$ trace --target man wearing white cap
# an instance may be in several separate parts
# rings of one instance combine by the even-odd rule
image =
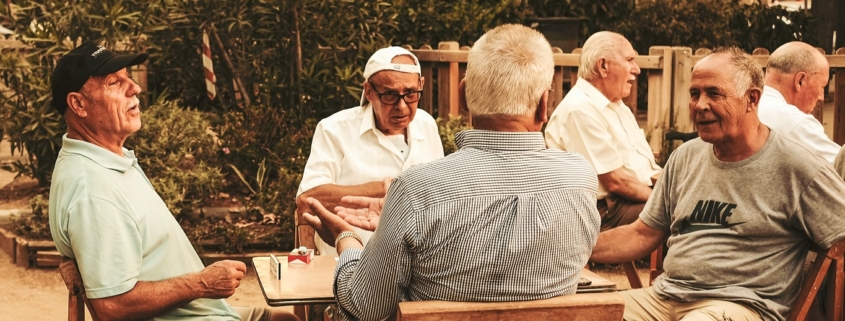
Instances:
[[[331,209],[340,204],[340,199],[347,195],[383,197],[386,192],[382,182],[385,178],[397,176],[411,166],[443,157],[443,150],[436,122],[427,112],[417,109],[418,102],[421,97],[425,80],[421,75],[419,62],[411,52],[399,47],[388,47],[379,50],[371,56],[365,68],[361,106],[340,111],[320,121],[315,130],[311,150],[297,194],[297,216],[309,209],[305,201],[309,197],[315,198]],[[336,255],[336,250],[315,235],[316,248],[321,254]],[[359,234],[365,243],[372,233],[358,229]]]

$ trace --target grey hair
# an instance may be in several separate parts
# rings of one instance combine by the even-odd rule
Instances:
[[[710,55],[727,55],[733,68],[731,77],[738,93],[744,95],[747,91],[753,87],[762,89],[764,85],[764,75],[761,66],[748,54],[736,47],[720,47],[715,49]]]
[[[551,46],[542,34],[535,30],[522,25],[506,24],[486,32],[474,45],[468,54],[465,80],[466,84],[466,98],[467,106],[472,115],[529,115],[535,111],[545,90],[550,89],[554,72],[554,61]]]
[[[794,74],[800,72],[806,72],[810,74],[821,73],[818,63],[818,57],[822,54],[815,49],[807,45],[796,48],[779,48],[773,52],[769,58],[766,66],[767,70],[776,70],[786,74]]]
[[[615,55],[618,49],[618,45],[620,41],[628,41],[625,37],[618,33],[607,31],[600,31],[590,36],[585,42],[582,49],[579,65],[578,76],[586,80],[593,80],[599,77],[600,73],[597,64],[598,60],[604,58],[609,58]]]

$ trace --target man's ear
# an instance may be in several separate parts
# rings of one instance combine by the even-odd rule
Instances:
[[[425,82],[425,78],[421,76],[419,79],[420,89],[420,90],[424,90],[425,86],[424,88]]]
[[[83,118],[87,117],[87,112],[86,105],[84,102],[84,97],[79,93],[75,92],[71,92],[66,97],[68,108],[66,112],[71,112],[77,115],[78,117]]]
[[[540,100],[538,103],[535,113],[535,120],[542,124],[546,123],[548,120],[548,103],[550,91],[548,90],[544,90]]]
[[[607,77],[608,73],[607,68],[607,62],[606,58],[599,58],[596,63],[596,66],[598,70],[600,75],[602,78]]]
[[[374,89],[369,81],[365,80],[362,87],[363,87],[364,95],[367,100],[367,101],[371,102],[379,98],[375,95]]]
[[[466,95],[466,80],[462,79],[459,84],[458,93],[458,98],[459,108],[462,114],[469,114],[468,105],[467,106]]]
[[[748,90],[747,94],[747,98],[748,102],[747,109],[748,111],[755,110],[756,110],[759,104],[761,96],[762,96],[762,90],[759,88],[754,87]]]
[[[796,73],[793,79],[794,83],[793,84],[795,93],[796,92],[800,92],[808,80],[809,79],[807,73],[803,72],[800,72]]]

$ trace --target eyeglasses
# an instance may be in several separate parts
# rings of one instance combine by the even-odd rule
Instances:
[[[407,104],[415,103],[420,100],[423,90],[408,92],[404,94],[390,93],[382,93],[375,89],[375,85],[371,82],[367,81],[370,83],[371,87],[378,97],[381,103],[387,105],[394,105],[398,103],[401,98]]]

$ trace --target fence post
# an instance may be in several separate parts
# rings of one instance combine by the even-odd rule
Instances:
[[[845,67],[834,68],[835,76],[835,93],[834,100],[833,123],[833,139],[836,143],[841,145],[845,144],[845,118]],[[845,48],[840,48],[834,53],[837,55],[845,55]]]
[[[689,88],[691,84],[691,72],[693,67],[692,58],[692,52],[691,48],[685,47],[673,47],[673,73],[674,75],[672,100],[673,102],[672,112],[672,117],[670,125],[670,129],[680,132],[690,132],[694,131],[694,126],[690,118],[689,107],[690,96],[689,93]]]
[[[441,63],[438,69],[438,117],[444,118],[446,111],[449,116],[459,116],[458,99],[458,95],[457,90],[459,82],[458,76],[459,72],[459,66],[457,62],[449,62],[445,64]],[[459,50],[459,43],[452,41],[440,42],[438,46],[438,50]]]
[[[433,77],[433,70],[436,63],[427,61],[420,61],[421,72],[421,76],[425,79],[427,88],[424,88],[422,96],[419,107],[428,112],[430,115],[435,116],[433,112],[433,91],[434,93],[433,84],[435,83]],[[432,47],[429,45],[424,45],[419,48],[419,50],[432,50]]]
[[[550,93],[550,97],[548,99],[548,105],[547,114],[549,118],[561,101],[563,96],[563,84],[564,66],[555,66],[553,79],[551,89],[554,90]],[[558,47],[553,47],[552,50],[555,55],[559,54],[563,54],[563,51]]]
[[[655,157],[659,161],[662,156],[661,152],[664,139],[663,136],[666,128],[669,122],[669,112],[671,104],[671,95],[673,67],[672,60],[672,51],[671,47],[665,46],[654,46],[649,48],[649,56],[660,56],[660,61],[661,69],[656,71],[650,70],[648,73],[648,110],[646,134]]]

